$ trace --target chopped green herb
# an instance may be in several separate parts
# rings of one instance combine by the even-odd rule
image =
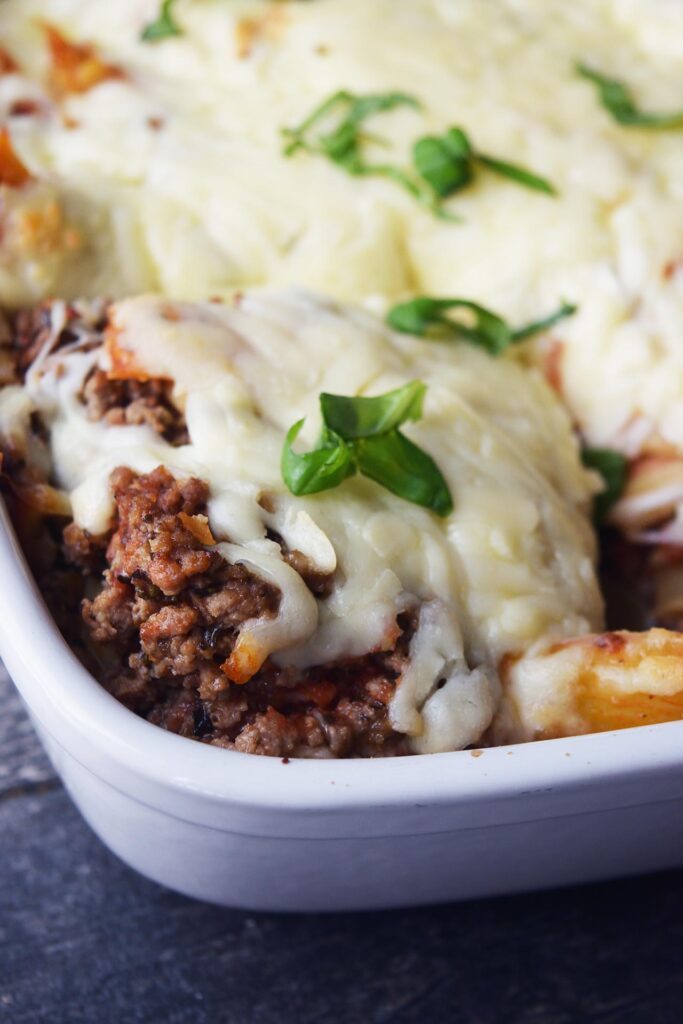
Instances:
[[[391,179],[439,216],[455,220],[439,209],[431,190],[425,188],[421,182],[394,165],[368,162],[363,152],[365,143],[385,144],[383,138],[363,132],[363,124],[369,117],[403,106],[419,109],[419,103],[414,97],[400,92],[361,96],[343,90],[336,93],[320,105],[296,128],[283,129],[286,142],[283,155],[290,156],[300,150],[325,156],[353,176],[381,176]]]
[[[480,164],[492,172],[505,177],[527,188],[553,196],[557,195],[557,190],[549,181],[518,165],[481,154],[477,154],[476,158]]]
[[[594,518],[598,524],[603,523],[612,507],[620,497],[623,492],[626,481],[628,464],[626,457],[620,453],[610,449],[595,448],[585,447],[582,452],[582,459],[585,466],[600,473],[605,485],[604,490],[594,499]]]
[[[169,37],[181,35],[182,31],[180,27],[173,17],[173,10],[176,0],[162,0],[158,15],[156,19],[145,26],[141,34],[141,39],[146,42],[153,42],[162,40]]]
[[[667,113],[647,113],[639,110],[629,88],[618,80],[609,78],[579,62],[576,66],[577,73],[595,85],[602,105],[621,126],[658,130],[674,129],[683,127],[683,110]]]
[[[465,132],[460,127],[451,127],[442,137],[428,136],[418,140],[413,147],[413,159],[417,172],[430,186],[439,198],[445,198],[464,188],[472,182],[477,164],[492,172],[508,178],[525,187],[551,195],[557,195],[556,190],[551,183],[526,169],[517,165],[477,152]]]
[[[318,153],[326,156],[352,174],[386,173],[386,167],[376,168],[365,161],[362,150],[364,142],[369,141],[362,133],[362,124],[370,117],[402,106],[419,107],[418,102],[411,96],[397,92],[375,95],[357,96],[347,91],[339,91],[321,104],[296,128],[282,130],[287,141],[283,152],[289,156],[302,149],[311,153]],[[313,131],[321,125],[325,126],[322,130]],[[382,141],[373,137],[372,141]]]
[[[511,345],[548,328],[576,311],[576,306],[564,302],[552,315],[524,326],[516,330],[511,329],[503,318],[475,302],[459,298],[437,299],[423,296],[392,307],[387,317],[388,324],[397,331],[437,339],[461,338],[481,347],[493,355],[499,355]],[[468,317],[468,322],[446,315],[455,310],[464,311]]]
[[[578,307],[574,304],[563,302],[558,310],[546,317],[517,329],[512,332],[512,338],[513,342],[517,342],[522,341],[533,335],[547,330],[562,320],[573,315],[577,312]]]
[[[552,195],[557,194],[551,183],[524,168],[475,151],[466,133],[460,127],[452,127],[442,136],[426,136],[417,140],[413,148],[414,171],[408,172],[394,165],[368,162],[363,151],[366,142],[383,143],[382,139],[363,132],[364,122],[371,116],[403,106],[419,107],[418,101],[412,96],[399,92],[362,96],[343,90],[334,94],[317,107],[298,127],[283,129],[285,140],[284,154],[289,157],[300,150],[325,156],[353,176],[382,176],[392,179],[436,215],[444,219],[458,221],[458,217],[444,210],[442,200],[472,183],[477,164],[529,188]]]
[[[460,128],[451,128],[441,137],[429,136],[418,139],[413,148],[413,162],[418,173],[440,198],[444,198],[467,186],[473,180],[473,152],[466,134]]]
[[[298,496],[316,493],[336,487],[358,471],[398,496],[445,516],[453,510],[453,502],[446,481],[432,458],[400,432],[399,427],[406,422],[420,420],[426,387],[421,381],[412,381],[403,387],[376,397],[348,397],[324,393],[320,395],[323,429],[319,442],[312,451],[300,454],[294,452],[292,447],[303,425],[303,419],[294,424],[286,436],[281,463],[283,480],[291,492]]]
[[[391,164],[368,162],[363,151],[365,143],[383,144],[383,138],[363,132],[363,124],[369,117],[403,106],[419,109],[420,104],[414,97],[400,92],[361,96],[343,90],[336,93],[321,104],[296,128],[283,129],[285,144],[284,153],[288,157],[300,150],[325,156],[351,175],[383,177],[391,179],[439,217],[452,220],[459,219],[440,209],[432,191],[412,175]]]

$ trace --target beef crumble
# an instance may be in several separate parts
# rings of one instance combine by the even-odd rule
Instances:
[[[9,431],[0,438],[0,484],[20,541],[48,599],[61,628],[71,638],[74,633],[70,617],[73,603],[59,600],[60,589],[71,597],[83,588],[83,576],[74,569],[102,572],[107,541],[80,537],[75,528],[67,527],[63,546],[69,563],[59,554],[61,530],[70,510],[68,497],[50,475],[49,428],[37,411],[31,415],[28,437]],[[29,370],[39,370],[42,361],[76,352],[94,357],[103,345],[108,321],[109,303],[104,299],[67,302],[46,300],[32,309],[0,312],[0,386],[22,384]],[[188,441],[184,417],[171,400],[172,382],[160,379],[144,381],[111,381],[105,372],[94,367],[86,378],[81,395],[88,417],[119,425],[148,425],[173,446]]]
[[[135,425],[147,425],[172,445],[177,446],[188,443],[189,438],[182,413],[171,401],[172,382],[161,379],[152,379],[144,381],[128,380],[112,380],[102,369],[94,369],[85,382],[82,397],[90,419],[103,421],[112,426]]]
[[[51,304],[44,301],[41,305],[29,310],[20,310],[10,319],[9,328],[6,334],[5,345],[11,352],[13,367],[13,379],[21,380],[43,346],[49,339],[51,332]]]
[[[162,466],[142,476],[122,467],[111,475],[116,510],[115,523],[107,537],[91,537],[72,523],[65,529],[63,551],[67,561],[87,576],[102,580],[97,596],[83,600],[82,612],[86,639],[100,664],[99,677],[110,692],[129,708],[162,728],[220,747],[273,756],[376,756],[406,752],[406,740],[391,729],[387,709],[407,656],[411,624],[406,618],[394,649],[305,670],[283,669],[268,661],[245,685],[231,682],[221,667],[232,651],[241,627],[248,621],[276,616],[281,593],[241,565],[230,565],[207,542],[207,485],[194,478],[179,482]]]
[[[8,329],[4,332],[3,348],[10,351],[13,360],[15,380],[20,381],[52,337],[51,353],[76,344],[83,349],[95,347],[102,343],[107,317],[107,303],[99,300],[76,303],[59,304],[46,300],[34,308],[20,310],[8,317]]]
[[[102,347],[107,324],[108,304],[100,299],[87,302],[60,304],[58,313],[56,303],[46,301],[34,308],[21,310],[4,318],[0,323],[0,384],[20,383],[41,352],[49,345],[51,354],[67,348],[89,351]],[[114,426],[147,425],[174,447],[189,441],[184,416],[172,401],[172,381],[155,377],[144,381],[111,379],[105,370],[95,367],[86,378],[81,396],[89,418]]]

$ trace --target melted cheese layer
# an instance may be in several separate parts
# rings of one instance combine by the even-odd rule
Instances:
[[[300,292],[250,293],[234,304],[174,302],[148,296],[121,301],[111,309],[110,344],[106,351],[59,353],[37,362],[26,383],[27,393],[48,424],[56,479],[69,492],[76,523],[96,534],[107,528],[113,509],[108,477],[119,464],[143,473],[162,463],[178,476],[195,475],[210,483],[210,529],[227,561],[240,561],[282,589],[279,617],[267,623],[252,622],[243,639],[244,652],[274,657],[280,664],[307,667],[391,646],[398,614],[413,608],[418,614],[409,660],[390,710],[393,727],[411,736],[417,752],[454,749],[477,741],[491,720],[498,700],[498,665],[505,654],[523,651],[542,638],[571,636],[600,628],[603,610],[594,572],[594,538],[587,514],[594,481],[581,466],[568,419],[539,375],[465,345],[429,342],[391,332],[369,314]],[[304,498],[292,497],[280,479],[280,455],[287,428],[304,415],[303,445],[314,445],[321,427],[317,400],[321,391],[353,395],[383,393],[418,377],[428,386],[423,420],[405,427],[405,432],[434,458],[449,484],[456,508],[445,520],[397,497],[365,478],[354,477],[335,490]],[[185,413],[191,443],[171,448],[147,426],[113,426],[89,420],[79,394],[95,359],[106,369],[123,354],[137,370],[174,381],[174,400]],[[271,530],[323,572],[337,571],[331,596],[316,601],[267,535]],[[9,402],[16,389],[5,389],[2,401]]]
[[[563,393],[589,442],[635,453],[659,439],[683,447],[683,153],[679,133],[628,130],[615,123],[573,68],[578,59],[628,84],[644,110],[673,110],[683,94],[683,6],[676,0],[458,0],[327,0],[270,4],[260,0],[179,0],[175,9],[184,34],[157,44],[140,43],[140,28],[158,12],[158,0],[5,0],[0,7],[0,36],[31,79],[44,81],[48,59],[38,20],[49,20],[76,41],[91,41],[128,76],[64,98],[59,108],[45,98],[41,116],[11,118],[14,141],[30,169],[81,205],[81,228],[88,236],[88,260],[66,260],[61,279],[52,267],[29,282],[33,291],[117,295],[155,289],[177,297],[202,298],[247,285],[293,285],[317,288],[337,297],[382,305],[411,293],[455,294],[481,301],[520,323],[544,314],[564,296],[579,304],[579,313],[555,331],[564,348],[559,364]],[[465,220],[458,226],[434,219],[389,180],[352,178],[324,159],[304,154],[283,158],[281,129],[296,124],[337,88],[365,93],[402,89],[420,99],[422,111],[403,109],[376,117],[370,127],[389,143],[369,155],[406,166],[414,139],[460,123],[482,150],[526,165],[553,181],[560,195],[552,200],[485,173],[452,203]],[[42,90],[8,74],[0,80],[0,110],[10,110],[13,100]],[[0,274],[1,298],[19,302],[28,285]]]

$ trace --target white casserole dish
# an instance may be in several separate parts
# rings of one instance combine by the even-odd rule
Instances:
[[[0,575],[3,581],[0,621],[0,653],[17,685],[44,746],[83,816],[109,848],[141,873],[182,893],[221,904],[261,910],[302,911],[368,909],[454,900],[564,884],[674,866],[683,863],[683,722],[513,747],[378,760],[282,761],[216,749],[165,732],[128,712],[95,681],[67,647],[42,602],[0,502]]]

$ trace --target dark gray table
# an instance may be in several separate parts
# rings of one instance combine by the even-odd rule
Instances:
[[[446,1021],[467,1024],[656,1024],[683,1021],[683,872],[557,892],[400,912],[304,917],[255,914],[217,909],[174,895],[137,876],[108,853],[80,819],[41,752],[11,687],[0,670],[0,1017],[1,1024],[190,1024],[342,1024],[439,1024]]]

